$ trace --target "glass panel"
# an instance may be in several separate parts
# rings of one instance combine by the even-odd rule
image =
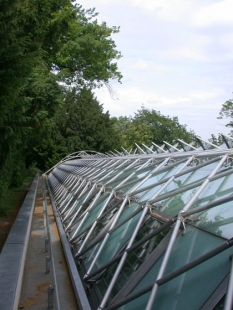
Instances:
[[[122,162],[119,162],[116,167],[108,167],[105,173],[107,175],[111,170],[111,173],[107,176],[104,178],[103,178],[101,182],[106,183],[110,180],[116,175],[125,169],[130,165],[130,162],[126,161],[125,162],[123,165]],[[103,176],[102,174],[100,178],[104,177]],[[98,177],[97,180],[99,179]]]
[[[112,297],[117,294],[120,289],[124,286],[131,276],[142,264],[148,257],[151,253],[157,246],[170,229],[169,227],[167,230],[163,231],[132,251],[128,253],[127,259],[119,275],[116,283],[112,291]],[[161,224],[149,216],[139,231],[136,238],[134,244],[153,231],[161,226]],[[98,281],[98,287],[101,291],[103,296],[104,295],[115,272],[118,262],[108,268]]]
[[[139,187],[138,190],[142,189],[142,191],[136,195],[141,198],[138,200],[140,201],[145,201],[152,197],[158,190],[163,184],[156,187],[157,188],[153,187],[151,189],[143,191],[143,188],[147,187],[147,186],[155,184],[161,180],[161,179],[166,178],[172,175],[173,174],[184,165],[184,162],[183,162],[176,166],[174,166],[171,168],[168,164],[166,171],[163,166],[161,172],[158,171],[156,174],[154,174]]]
[[[76,185],[78,186],[76,186],[72,189],[71,193],[76,195],[77,196],[80,194],[86,184],[86,182],[80,182]],[[78,188],[78,192],[77,190]]]
[[[102,179],[103,175],[95,181],[98,183],[98,180],[101,179],[101,184],[105,184],[109,181],[115,177],[113,176],[115,176],[120,172],[115,171],[111,172],[111,173],[107,175],[108,172],[106,172],[107,177],[106,175],[106,177]]]
[[[138,183],[142,182],[142,178],[147,176],[147,174],[151,172],[154,168],[155,170],[156,165],[150,165],[139,171],[135,171],[137,172],[128,180],[126,184],[130,182],[135,181],[135,183],[124,186],[121,190],[124,194],[125,196],[128,192],[129,194],[137,184]]]
[[[98,221],[96,226],[90,236],[88,240],[88,244],[91,244],[92,241],[93,243],[96,237],[99,236],[99,233],[104,230],[104,229],[112,220],[114,216],[118,210],[120,205],[120,201],[113,199],[111,203],[108,206],[108,207],[101,218]],[[88,246],[87,243],[84,247],[84,249]]]
[[[124,195],[131,192],[135,187],[138,184],[136,183],[140,184],[141,181],[142,183],[143,177],[145,177],[155,169],[158,164],[156,163],[151,164],[151,161],[147,166],[142,169],[136,172],[134,168],[135,174],[129,179],[125,185],[121,187],[120,191],[122,192],[122,196],[124,193]],[[142,165],[145,163],[143,162],[140,164]],[[133,173],[133,170],[132,171]]]
[[[70,221],[71,217],[74,216],[75,213],[81,206],[82,210],[83,213],[94,198],[94,194],[95,195],[99,189],[94,189],[91,195],[88,194],[91,193],[87,190],[82,196],[78,198],[77,202],[75,203],[71,209],[66,212],[64,218],[66,217],[66,220],[65,218],[64,223],[67,223],[65,222]],[[88,195],[89,195],[87,200],[83,205],[83,202],[86,198]]]
[[[184,191],[181,193],[177,194],[176,195],[174,191],[174,196],[172,196],[172,191],[168,192],[170,197],[163,199],[163,194],[159,195],[158,200],[161,196],[161,200],[157,201],[153,205],[154,210],[158,210],[160,212],[164,212],[170,216],[174,216],[178,214],[191,199],[194,195],[200,186],[195,187],[195,183],[193,184],[193,188],[185,191],[185,183],[181,187]],[[194,208],[199,206],[204,205],[214,200],[228,196],[232,193],[233,185],[233,175],[228,175],[228,176],[213,181],[209,183],[196,201],[191,208]],[[173,183],[177,181],[175,180]],[[196,216],[193,217],[197,218]]]
[[[146,308],[147,301],[148,301],[150,296],[150,292],[149,292],[132,301],[121,307],[120,307],[116,309],[123,310],[141,310]],[[161,308],[157,309],[160,310],[160,309]],[[166,310],[168,310],[167,308]]]
[[[125,244],[131,236],[135,228],[139,218],[142,212],[140,212],[137,214],[122,225],[117,229],[111,233],[101,253],[100,254],[92,271],[94,271],[103,265],[111,259]],[[126,218],[137,209],[141,208],[141,206],[137,204],[133,203],[125,208],[117,222],[118,223],[122,222]],[[85,258],[84,263],[85,267],[88,269],[92,263],[93,257],[93,253],[89,253],[87,258]],[[94,251],[96,256],[97,249],[95,247]]]
[[[229,255],[233,252],[230,248],[181,275],[160,286],[159,286],[153,309],[159,306],[160,310],[174,309],[175,310],[185,309],[194,310],[199,309],[221,282],[229,272],[231,265],[229,258]],[[165,273],[168,274],[211,250],[225,241],[220,238],[189,226],[185,235],[180,234],[175,242]],[[131,294],[136,292],[154,282],[162,260],[160,258],[144,277],[135,287],[132,291]],[[126,310],[136,309],[140,310],[145,308],[148,301],[148,294],[142,296],[122,307],[119,309],[128,309]],[[193,296],[195,291],[195,299]]]
[[[158,201],[157,202],[153,204],[153,209],[158,211],[162,213],[163,212],[169,216],[173,217],[174,216],[178,214],[190,200],[195,194],[199,187],[198,185],[198,187],[194,187],[194,188],[175,195],[170,197],[169,198]],[[158,198],[160,197],[159,195]]]
[[[195,205],[194,207],[205,204],[212,201],[225,197],[231,194],[232,193],[233,185],[233,172],[232,174],[218,179],[213,181],[209,183],[199,197],[199,199]]]
[[[114,263],[109,267],[107,268],[103,274],[99,275],[97,275],[97,278],[100,277],[96,283],[97,285],[98,291],[99,289],[99,293],[101,296],[100,300],[101,299],[102,299],[106,291],[113,276],[117,268],[119,261],[118,261]]]
[[[100,197],[96,203],[89,212],[88,216],[82,224],[82,226],[79,230],[77,236],[81,234],[83,232],[89,227],[91,226],[96,219],[101,210],[108,198],[110,194],[111,193],[107,192]],[[73,238],[75,232],[86,213],[83,213],[82,218],[81,216],[76,224],[72,227],[72,231],[70,235],[70,238]]]
[[[125,284],[136,271],[146,260],[150,255],[152,252],[158,245],[164,237],[169,232],[170,228],[168,228],[144,243],[128,254],[126,261],[120,273],[115,286],[114,287],[112,293],[114,295],[116,295]],[[160,223],[156,222],[154,229],[158,228],[160,225]],[[146,226],[145,229],[146,231]]]
[[[192,224],[196,226],[223,237],[226,238],[231,238],[233,229],[233,201],[229,202],[193,215],[189,218],[192,220]],[[230,196],[233,190],[233,174],[218,179],[213,181],[209,183],[199,197],[199,198],[192,207],[193,208],[205,205],[215,200]]]
[[[134,189],[137,184],[141,184],[140,183],[142,180],[137,176],[139,175],[134,174],[127,182],[124,186],[120,188],[120,192],[122,193],[121,196],[125,195],[129,193]],[[146,175],[148,173],[145,173],[145,177]]]
[[[213,309],[214,310],[223,310],[224,309],[225,299],[226,295],[225,294]]]
[[[125,171],[116,179],[118,180],[115,180],[108,185],[112,188],[114,188],[118,185],[131,174],[133,174],[131,173],[135,170],[134,169],[130,169]],[[131,179],[130,177],[129,182]]]
[[[192,183],[203,180],[204,183],[205,178],[210,174],[217,164],[218,163],[212,163],[212,164],[204,166],[199,169],[194,170],[174,179],[164,190],[160,195],[162,195],[173,191],[178,189],[182,189],[182,187],[185,191],[185,186],[189,185]],[[149,190],[140,197],[140,202],[144,202],[148,200],[153,197],[156,192],[160,189],[162,185],[159,185]],[[173,170],[169,172],[170,175],[174,175],[175,173]],[[183,163],[179,165],[181,167]]]
[[[191,217],[192,221],[191,223],[196,226],[212,233],[228,239],[232,238],[233,232],[233,201],[231,201],[221,205],[202,212],[200,213],[195,214]]]

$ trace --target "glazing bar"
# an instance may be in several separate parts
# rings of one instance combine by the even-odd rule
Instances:
[[[174,227],[172,235],[169,243],[163,260],[161,266],[150,296],[149,300],[147,304],[146,310],[152,310],[153,308],[154,301],[157,293],[158,288],[158,284],[156,282],[158,279],[162,278],[169,259],[171,254],[172,249],[176,239],[180,226],[182,222],[183,218],[181,214],[189,209],[200,194],[206,187],[210,181],[208,180],[216,174],[219,169],[223,164],[228,157],[228,156],[229,155],[225,154],[215,168],[210,174],[208,178],[204,181],[202,185],[197,191],[195,194],[186,205],[179,215],[176,223]]]
[[[226,297],[224,305],[224,310],[232,310],[233,308],[233,255],[231,255],[231,268],[229,281],[227,290]]]

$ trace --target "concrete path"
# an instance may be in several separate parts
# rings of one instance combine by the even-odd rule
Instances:
[[[48,309],[48,289],[50,286],[54,288],[53,301],[54,309],[69,310],[78,309],[75,297],[71,283],[62,248],[58,231],[50,202],[47,197],[48,217],[50,230],[53,259],[54,265],[56,272],[55,278],[52,271],[52,264],[50,264],[50,273],[46,275],[46,257],[50,255],[50,253],[45,251],[45,245],[44,212],[42,194],[42,182],[40,178],[38,187],[36,200],[28,249],[26,257],[24,274],[19,306],[19,309],[38,310]],[[55,290],[57,290],[59,298],[60,305],[57,304]],[[53,283],[57,283],[56,288]]]

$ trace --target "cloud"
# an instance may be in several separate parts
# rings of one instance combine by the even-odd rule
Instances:
[[[97,12],[103,11],[105,6],[108,7],[113,6],[116,8],[131,7],[131,9],[137,7],[143,9],[147,14],[156,16],[161,22],[177,23],[186,24],[187,26],[200,27],[207,27],[215,25],[233,25],[232,12],[233,8],[233,4],[232,0],[162,0],[98,0],[98,4],[95,5]],[[85,0],[85,4],[80,3],[86,8],[93,7],[94,0]],[[121,19],[119,15],[117,19]]]
[[[219,100],[217,99],[224,94],[223,89],[219,88],[215,89],[211,91],[201,91],[191,92],[184,95],[176,96],[172,96],[172,94],[162,95],[156,93],[156,90],[146,90],[145,88],[135,87],[128,87],[120,86],[116,93],[115,100],[111,98],[109,93],[106,89],[102,89],[95,91],[101,103],[104,102],[107,109],[111,111],[117,112],[121,112],[123,107],[123,114],[117,115],[116,116],[133,114],[131,113],[134,112],[144,104],[146,108],[158,110],[162,111],[164,107],[169,108],[184,109],[193,109],[193,105],[195,104],[195,108],[199,110],[212,110],[219,111],[220,107],[215,105],[213,105],[213,101]]]
[[[162,0],[129,0],[133,5],[145,9],[148,13],[156,15],[161,21],[172,22],[186,23],[187,25],[191,25],[195,27],[204,27],[211,26],[217,24],[233,24],[232,13],[233,8],[233,4],[232,0],[214,0],[210,1],[196,0]]]
[[[200,27],[205,27],[212,26],[217,24],[220,25],[220,24],[233,25],[232,12],[233,8],[233,4],[232,0],[223,0],[212,3],[208,5],[202,6],[193,14],[192,21],[193,25]]]
[[[195,3],[195,1],[189,0],[190,1],[180,0],[162,0],[164,1],[158,0],[130,0],[132,4],[136,5],[149,11],[150,12],[152,12],[157,15],[159,19],[167,21],[168,20],[172,22],[172,21],[176,21],[183,17],[185,17],[186,12],[190,10],[191,7],[194,7]]]
[[[116,91],[115,100],[111,99],[107,90],[98,90],[98,98],[100,103],[104,103],[104,110],[109,110],[111,116],[132,115],[144,104],[145,108],[159,110],[163,115],[177,116],[182,124],[186,124],[201,136],[206,137],[212,133],[224,131],[224,126],[218,129],[219,123],[217,117],[223,103],[232,96],[232,85],[233,73],[232,69],[233,52],[233,19],[231,15],[233,4],[233,0],[126,0],[99,0],[97,4],[94,0],[85,0],[85,7],[91,7],[95,6],[100,18],[106,21],[108,25],[117,25],[121,27],[120,33],[113,37],[116,42],[117,48],[123,53],[123,58],[119,60],[119,69],[124,76],[122,85],[112,85]]]
[[[166,72],[168,70],[167,66],[159,64],[155,62],[141,59],[139,59],[130,67],[134,70],[148,72],[155,71],[157,75],[159,73]]]
[[[221,108],[222,98],[224,94],[224,90],[220,87],[209,91],[191,91],[183,95],[174,96],[168,93],[163,95],[156,93],[156,91],[150,88],[147,90],[143,87],[127,87],[121,84],[117,91],[117,99],[113,100],[106,89],[97,90],[97,95],[100,103],[104,103],[103,105],[105,111],[109,110],[111,116],[132,116],[144,105],[147,109],[159,111],[164,115],[172,117],[178,116],[179,122],[182,124],[187,124],[189,129],[194,129],[196,134],[206,139],[210,138],[211,134],[221,132],[227,134],[230,130],[224,127],[224,121],[219,121],[217,117]]]

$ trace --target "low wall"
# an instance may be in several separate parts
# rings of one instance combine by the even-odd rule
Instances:
[[[36,175],[32,183],[24,201],[21,207],[0,255],[0,310],[17,310],[19,301],[21,288],[24,269],[25,259],[27,250],[31,227],[32,218],[34,209],[37,190],[39,178],[39,175]]]

